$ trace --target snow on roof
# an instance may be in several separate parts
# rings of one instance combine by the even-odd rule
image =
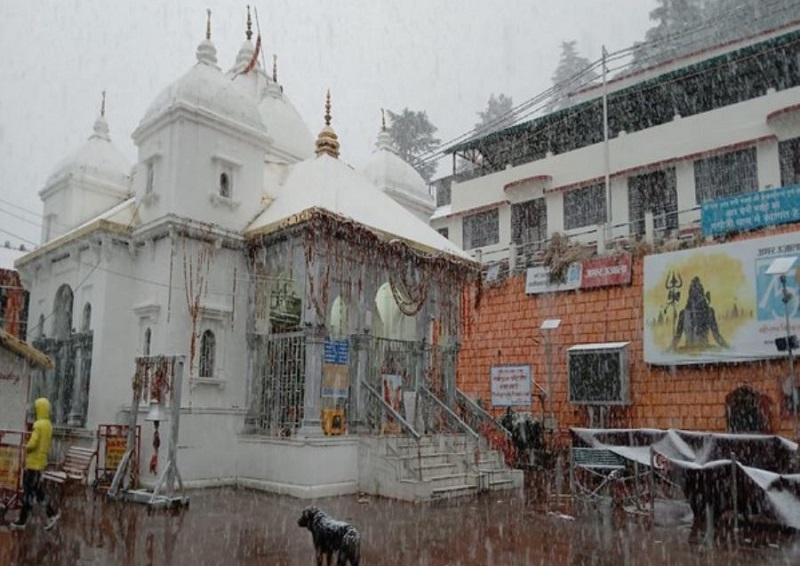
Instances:
[[[461,259],[472,261],[469,255],[392,199],[343,162],[328,155],[324,154],[293,166],[284,184],[278,189],[273,202],[253,221],[246,231],[250,234],[273,231],[305,212],[316,208],[323,209],[348,218],[377,232],[394,236],[420,248],[447,253]]]
[[[15,260],[29,252],[13,248],[4,247],[0,247],[0,270],[5,270],[14,271],[15,269],[14,264]]]
[[[162,91],[150,105],[133,135],[136,139],[146,126],[174,107],[183,106],[195,110],[204,111],[214,116],[235,122],[237,125],[249,128],[262,135],[266,132],[255,101],[235,87],[230,79],[227,79],[217,65],[216,49],[210,40],[205,40],[198,46],[197,55],[198,62],[181,77]]]
[[[584,351],[614,349],[619,349],[629,345],[629,342],[610,342],[608,343],[600,343],[582,344],[573,346],[567,349],[569,351]]]
[[[433,220],[446,217],[452,214],[452,205],[450,204],[449,204],[436,208],[430,219]]]
[[[120,231],[137,226],[140,222],[135,197],[131,197],[69,231],[48,242],[42,246],[24,256],[19,263],[26,263],[72,240],[80,237],[84,234],[92,231],[102,225],[113,230]]]
[[[432,212],[435,205],[433,197],[429,193],[427,185],[424,180],[414,168],[395,153],[392,148],[388,131],[384,129],[380,133],[376,149],[362,171],[365,176],[382,190],[387,191],[387,189],[396,191],[407,198],[429,208]]]
[[[110,140],[108,124],[102,115],[97,118],[92,135],[79,149],[60,162],[53,170],[47,179],[43,192],[67,175],[86,175],[107,181],[126,189],[128,185],[131,169],[131,165],[123,155]]]

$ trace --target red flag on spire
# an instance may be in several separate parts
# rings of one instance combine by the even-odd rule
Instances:
[[[249,72],[255,68],[259,55],[261,48],[261,36],[259,32],[257,39],[254,52],[252,58],[248,64],[240,74],[245,74]]]

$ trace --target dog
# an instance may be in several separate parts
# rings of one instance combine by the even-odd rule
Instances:
[[[333,553],[337,554],[336,566],[346,566],[348,562],[352,566],[359,566],[360,556],[360,533],[355,527],[346,522],[334,519],[316,506],[309,506],[303,510],[297,522],[298,526],[307,528],[311,533],[316,555],[316,566],[322,566],[324,555],[326,565],[332,566]]]

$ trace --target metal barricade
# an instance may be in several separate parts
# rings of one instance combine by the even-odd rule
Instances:
[[[97,462],[95,468],[95,476],[93,484],[94,489],[106,492],[110,487],[117,469],[125,453],[129,424],[99,424],[97,430]],[[131,460],[129,484],[129,488],[136,489],[138,485],[141,430],[140,425],[136,425],[134,440],[134,450]]]
[[[21,506],[23,486],[22,481],[22,475],[24,467],[24,446],[29,436],[28,432],[16,430],[0,429],[0,519],[4,519],[6,511]]]

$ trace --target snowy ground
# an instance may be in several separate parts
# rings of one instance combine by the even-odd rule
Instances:
[[[362,564],[443,565],[507,565],[552,564],[580,565],[667,564],[795,564],[800,563],[800,536],[773,533],[767,537],[739,536],[747,541],[734,543],[730,534],[721,534],[715,544],[708,544],[700,534],[692,533],[682,512],[672,510],[650,530],[643,522],[620,518],[603,509],[575,519],[566,506],[557,513],[522,496],[512,497],[490,494],[466,501],[417,504],[354,496],[319,500],[314,502],[335,517],[353,523],[362,533]],[[0,523],[0,564],[57,564],[252,565],[307,565],[315,563],[310,533],[295,523],[307,501],[244,490],[216,489],[190,492],[191,507],[176,516],[161,511],[148,515],[146,506],[134,503],[117,504],[103,499],[72,497],[64,505],[62,522],[52,531],[45,531],[43,513],[34,515],[25,532],[10,532],[5,523]]]

